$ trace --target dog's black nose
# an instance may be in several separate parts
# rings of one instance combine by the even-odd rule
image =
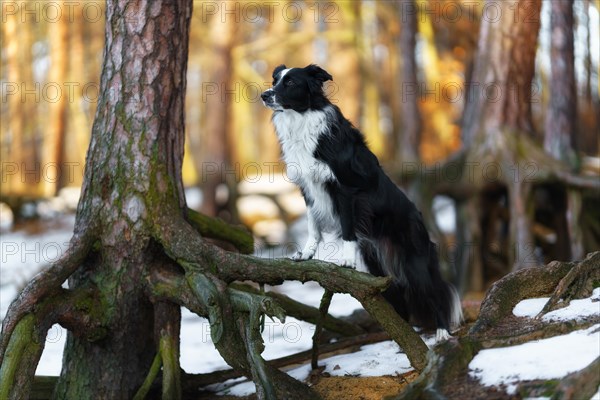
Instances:
[[[263,92],[261,95],[261,97],[263,101],[267,101],[268,97],[268,93],[267,92]]]

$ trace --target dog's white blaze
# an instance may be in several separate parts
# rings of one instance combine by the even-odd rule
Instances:
[[[334,175],[327,164],[315,158],[314,154],[320,136],[329,134],[329,122],[330,114],[335,112],[333,108],[329,107],[324,110],[311,110],[300,113],[290,109],[286,109],[275,113],[273,117],[273,122],[282,148],[283,158],[287,166],[287,175],[292,181],[301,187],[314,202],[310,209],[309,218],[312,218],[316,229],[321,232],[339,233],[339,222],[334,216],[334,211],[331,199],[325,189],[324,183],[335,179]]]
[[[279,81],[289,72],[292,68],[288,68],[288,69],[283,70],[280,72]]]

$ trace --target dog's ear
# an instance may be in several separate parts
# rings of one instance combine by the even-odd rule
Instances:
[[[278,66],[273,70],[273,72],[272,76],[274,80],[278,74],[283,70],[287,68],[284,64],[282,64]]]
[[[309,75],[320,81],[322,83],[327,82],[325,81],[333,80],[332,76],[326,71],[320,67],[314,64],[309,64],[305,69]]]

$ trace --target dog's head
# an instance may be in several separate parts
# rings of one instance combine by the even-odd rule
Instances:
[[[299,112],[303,112],[310,109],[318,109],[329,103],[323,91],[323,83],[333,79],[331,75],[323,69],[313,64],[303,68],[288,68],[284,65],[277,66],[273,72],[273,83],[271,88],[262,93],[261,97],[265,105],[275,111],[282,111],[286,109],[290,109]]]

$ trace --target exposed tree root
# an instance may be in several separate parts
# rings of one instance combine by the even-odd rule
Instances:
[[[57,322],[92,341],[99,339],[107,333],[103,325],[103,309],[92,291],[81,290],[73,291],[59,288],[54,294],[43,299],[28,312],[20,318],[9,336],[8,345],[0,369],[0,399],[27,399],[38,363],[43,350],[48,329]]]
[[[316,325],[320,317],[320,313],[317,308],[306,305],[280,293],[271,291],[263,294],[273,299],[285,310],[285,314],[294,318],[308,322]],[[328,331],[345,336],[355,336],[365,333],[364,329],[357,325],[332,316],[328,313],[323,320],[323,327]],[[250,285],[238,283],[231,283],[229,287],[239,290],[259,295],[259,291]]]
[[[151,389],[152,385],[159,373],[162,365],[162,358],[159,350],[155,356],[155,357],[148,373],[143,383],[136,394],[134,395],[133,400],[144,400]]]
[[[598,357],[592,363],[582,370],[570,374],[561,380],[556,389],[553,395],[552,399],[564,399],[591,398],[598,390],[600,383],[600,357]]]
[[[17,298],[13,300],[2,323],[2,332],[0,340],[0,365],[2,365],[8,343],[16,326],[19,322],[27,313],[31,312],[34,306],[53,291],[59,290],[62,284],[84,261],[92,247],[94,238],[89,235],[84,235],[80,237],[74,236],[71,240],[69,248],[61,258],[47,269],[41,272],[32,279],[20,293]]]
[[[464,337],[457,340],[452,339],[443,343],[435,348],[435,350],[429,353],[427,365],[417,380],[410,384],[396,399],[400,400],[419,399],[445,399],[445,387],[467,372],[469,363],[481,348],[481,344],[478,341],[468,337]]]
[[[507,275],[492,285],[487,294],[481,306],[480,313],[478,319],[470,331],[471,334],[482,334],[493,326],[499,321],[512,313],[514,306],[520,301],[527,298],[538,297],[550,294],[558,283],[573,267],[574,263],[553,262],[544,267],[534,267],[520,270]]]
[[[587,296],[590,291],[590,280],[599,270],[600,252],[590,254],[582,261],[571,263],[553,262],[542,268],[531,268],[514,272],[499,281],[489,290],[481,308],[480,316],[467,335],[457,340],[451,340],[435,347],[429,355],[427,366],[419,378],[396,398],[401,399],[411,399],[415,398],[430,399],[481,397],[487,390],[468,377],[468,364],[481,349],[511,346],[568,333],[573,331],[587,328],[600,322],[600,315],[578,320],[547,322],[538,319],[520,318],[512,315],[512,309],[517,302],[525,298],[543,296],[552,292],[565,293],[564,287],[574,287],[571,283],[579,281],[586,284],[576,284],[578,296]],[[523,397],[536,396],[550,396],[554,399],[563,398],[572,399],[577,392],[577,398],[589,398],[597,389],[600,379],[597,373],[600,359],[597,359],[594,363],[582,370],[569,375],[560,381],[547,381],[525,382],[520,384],[519,391]],[[579,290],[582,286],[586,290]]]
[[[428,349],[420,337],[407,322],[402,319],[384,299],[380,293],[389,285],[391,279],[374,276],[321,261],[314,260],[298,263],[285,259],[263,259],[246,255],[233,254],[206,244],[198,237],[194,236],[194,232],[186,222],[175,219],[169,219],[160,224],[160,229],[156,231],[157,239],[163,246],[167,254],[186,269],[186,274],[200,274],[213,273],[225,282],[250,280],[262,284],[279,284],[286,280],[297,280],[303,282],[311,280],[319,283],[325,289],[335,293],[348,293],[361,302],[363,306],[382,326],[406,353],[414,368],[420,370],[424,368]]]
[[[234,246],[237,250],[244,254],[251,254],[254,250],[254,240],[252,235],[244,226],[233,226],[218,218],[213,218],[188,208],[187,211],[187,219],[190,223],[202,236],[227,242]]]
[[[179,345],[180,341],[181,311],[177,304],[169,302],[158,302],[155,306],[155,337],[158,341],[158,354],[160,354],[162,365],[162,399],[180,399],[182,394],[181,385],[181,369],[179,361],[180,357]]]
[[[314,371],[318,368],[319,344],[324,322],[325,319],[328,314],[329,306],[330,306],[333,295],[332,291],[325,290],[325,291],[322,297],[319,309],[320,314],[315,327],[315,331],[312,340],[312,347],[313,353],[311,359],[311,366]]]
[[[569,304],[571,300],[590,296],[595,286],[600,286],[600,252],[590,254],[585,260],[576,264],[560,281],[556,287],[551,297],[544,307],[536,317],[538,319],[548,312],[561,308]]]

